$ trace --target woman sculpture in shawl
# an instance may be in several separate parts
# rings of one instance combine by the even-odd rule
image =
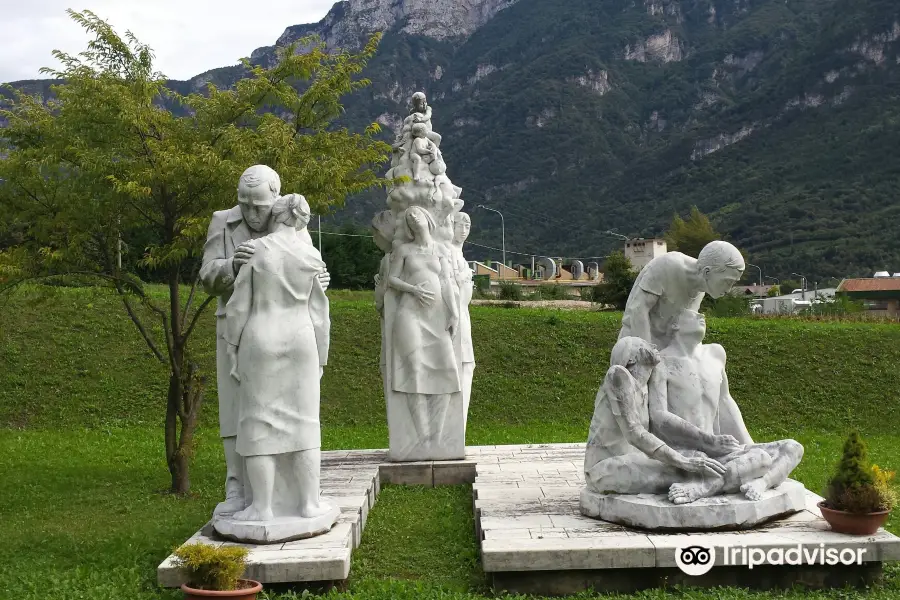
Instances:
[[[434,239],[436,224],[429,212],[418,206],[412,206],[402,213],[397,225],[405,233],[406,243],[396,244],[391,256],[387,284],[396,294],[397,307],[391,323],[386,325],[390,330],[391,341],[389,345],[386,369],[390,380],[389,393],[404,394],[418,440],[410,440],[410,445],[433,442],[442,433],[449,395],[461,392],[459,371],[453,339],[459,320],[459,304],[451,279],[453,272],[445,247]]]
[[[267,236],[255,240],[255,251],[251,259],[240,271],[227,307],[226,339],[232,361],[232,376],[239,382],[237,451],[244,459],[252,500],[249,506],[231,517],[232,521],[277,521],[280,529],[269,541],[313,535],[330,529],[339,511],[319,497],[320,451],[320,378],[326,365],[329,345],[329,303],[316,275],[326,267],[318,250],[302,236],[310,217],[310,208],[303,196],[293,194],[279,198],[273,207]],[[315,525],[299,522],[315,520]]]

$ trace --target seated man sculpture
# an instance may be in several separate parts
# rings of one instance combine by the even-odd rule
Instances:
[[[764,491],[780,484],[801,461],[803,447],[792,439],[755,445],[747,430],[738,408],[728,389],[724,349],[718,344],[702,345],[706,322],[699,313],[686,309],[671,326],[671,345],[661,352],[639,337],[622,337],[613,348],[610,368],[598,392],[585,457],[586,486],[591,492],[625,494],[668,493],[669,500],[676,504],[684,504],[717,494],[742,492],[749,500],[759,500]]]
[[[689,457],[675,450],[649,431],[650,409],[648,396],[650,380],[654,377],[654,369],[660,361],[660,355],[651,344],[637,337],[622,337],[615,345],[611,354],[611,365],[597,394],[585,457],[585,476],[588,489],[597,493],[666,493],[673,484],[689,480],[691,473],[717,477],[726,471],[723,465],[699,452]],[[712,436],[712,445],[718,444],[724,450],[732,447],[734,440]]]
[[[791,439],[761,444],[754,443],[744,423],[739,409],[729,390],[724,347],[717,344],[701,344],[707,330],[704,316],[686,308],[669,327],[670,343],[660,354],[660,362],[649,384],[650,430],[665,442],[689,455],[693,452],[702,452],[725,466],[725,472],[712,477],[695,478],[672,484],[668,499],[677,504],[689,503],[701,498],[719,494],[742,492],[749,500],[759,500],[765,491],[782,483],[803,457],[803,446]],[[740,446],[719,443],[729,437],[737,441]]]

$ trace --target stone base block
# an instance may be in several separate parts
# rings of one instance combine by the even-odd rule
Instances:
[[[806,488],[797,481],[787,480],[776,488],[766,491],[760,500],[753,501],[740,494],[725,495],[702,499],[692,503],[677,505],[670,502],[666,495],[641,494],[635,495],[611,494],[597,494],[585,488],[580,493],[580,505],[582,514],[605,521],[656,532],[740,530],[753,528],[770,521],[804,510],[806,502]]]
[[[319,502],[329,505],[326,513],[314,518],[292,517],[279,517],[269,521],[242,521],[234,519],[232,515],[214,517],[212,524],[216,533],[224,539],[239,542],[257,544],[281,544],[286,542],[305,539],[324,534],[331,530],[341,513],[340,509],[323,499]]]
[[[568,596],[594,590],[598,592],[628,594],[650,589],[668,588],[678,585],[703,588],[727,586],[760,590],[791,589],[797,587],[812,589],[830,589],[847,587],[864,588],[878,582],[882,576],[882,562],[871,562],[860,565],[838,566],[804,565],[791,567],[763,565],[750,570],[744,566],[718,567],[704,575],[695,577],[687,575],[677,568],[635,568],[592,570],[572,570],[490,573],[491,586],[496,593],[505,592],[512,594],[543,596]]]

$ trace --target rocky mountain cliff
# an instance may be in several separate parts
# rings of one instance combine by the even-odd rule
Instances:
[[[662,233],[674,214],[696,204],[769,275],[786,276],[793,270],[820,278],[900,270],[900,158],[896,149],[900,123],[900,5],[893,0],[348,0],[337,3],[321,23],[288,27],[275,46],[257,49],[251,59],[264,64],[275,59],[274,48],[315,32],[332,48],[355,47],[375,31],[386,32],[378,54],[365,74],[374,84],[347,101],[346,123],[358,126],[377,119],[392,137],[415,90],[425,90],[434,109],[433,127],[444,135],[442,149],[454,182],[462,186],[473,220],[472,242],[500,247],[499,217],[473,207],[482,202],[505,212],[507,249],[553,255],[597,256],[619,247],[619,241],[600,232],[613,228],[622,233],[649,236]],[[228,86],[243,74],[240,67],[227,67],[172,86],[197,90],[209,81]],[[375,194],[350,201],[340,217],[365,222],[384,201]]]

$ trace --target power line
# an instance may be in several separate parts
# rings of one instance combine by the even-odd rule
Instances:
[[[322,231],[315,229],[307,230],[311,233],[318,232],[322,235],[333,235],[347,237],[361,237],[373,239],[375,237],[371,235],[351,234]]]
[[[560,256],[550,253],[528,253],[513,251],[506,249],[507,254],[514,254],[522,256],[558,258],[566,260],[580,260],[603,259],[608,258],[608,255],[603,256],[583,257],[574,257]],[[467,241],[466,243],[478,247],[498,251],[503,251],[499,248],[493,247]]]
[[[507,249],[507,253],[523,256],[544,257],[560,258],[566,260],[581,260],[604,259],[609,255],[602,256],[584,257],[576,257],[558,256],[551,253],[530,253],[514,251]],[[346,237],[359,237],[373,239],[375,236],[359,234],[350,234],[324,231],[320,231],[322,235],[332,235]],[[498,251],[502,251],[502,249],[467,241],[466,244],[486,249]],[[313,233],[320,232],[317,229],[310,229],[309,232]]]

